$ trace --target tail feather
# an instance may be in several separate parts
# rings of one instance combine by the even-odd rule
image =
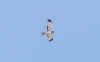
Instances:
[[[46,32],[42,32],[42,35],[46,34]]]

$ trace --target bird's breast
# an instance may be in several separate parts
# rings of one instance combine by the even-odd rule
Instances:
[[[52,31],[47,31],[47,34],[52,34]]]

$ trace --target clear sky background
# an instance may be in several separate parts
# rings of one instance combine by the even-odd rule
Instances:
[[[0,62],[100,62],[100,0],[0,0]],[[42,36],[41,33],[42,31],[46,31],[47,21],[47,19],[51,19],[53,23],[54,36],[54,40],[51,42],[49,42],[47,37],[46,35]]]

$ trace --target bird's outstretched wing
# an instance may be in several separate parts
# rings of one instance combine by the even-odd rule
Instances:
[[[48,40],[51,41],[53,40],[53,34],[47,34]]]
[[[48,20],[47,29],[48,31],[52,31],[52,22],[49,18]]]

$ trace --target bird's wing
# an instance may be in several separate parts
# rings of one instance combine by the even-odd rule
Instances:
[[[48,31],[52,31],[52,22],[49,18],[48,20],[47,29]]]
[[[48,40],[51,41],[53,40],[53,34],[47,34]]]

